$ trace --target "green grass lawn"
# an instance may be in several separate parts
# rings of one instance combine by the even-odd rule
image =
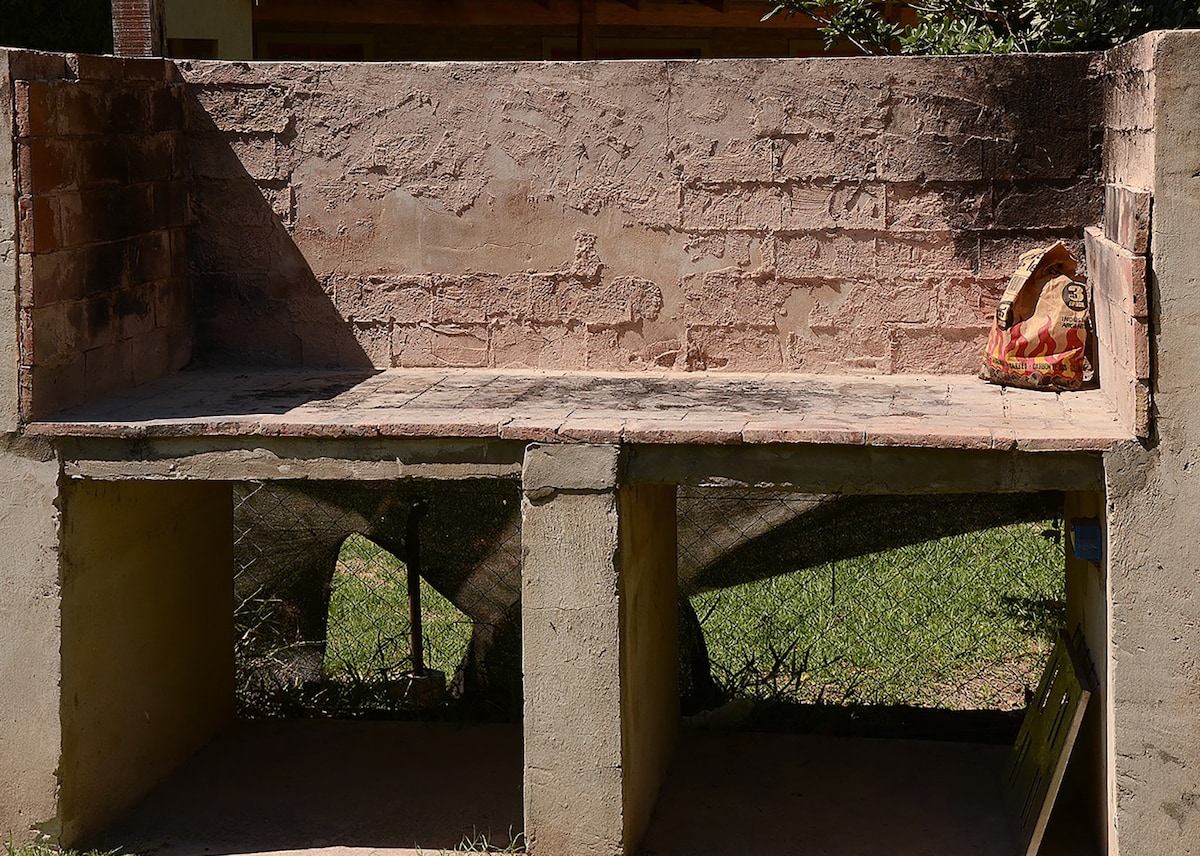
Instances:
[[[702,621],[715,676],[734,696],[802,702],[900,704],[966,709],[1023,707],[1026,685],[1034,686],[1061,621],[1064,586],[1062,549],[1057,540],[1046,537],[1047,523],[1013,525],[931,541],[778,576],[761,582],[701,594],[692,601]]]
[[[345,541],[341,550],[331,593],[328,635],[324,666],[325,677],[336,680],[387,680],[411,669],[406,571],[405,565],[392,555],[361,536],[353,535]],[[422,579],[421,595],[425,666],[452,676],[465,651],[471,630],[470,620]]]
[[[1045,523],[1011,525],[937,540],[793,572],[783,564],[770,579],[697,595],[692,601],[702,622],[715,677],[730,696],[804,703],[912,705],[959,709],[1013,709],[1023,707],[1026,688],[1034,685],[1061,621],[1064,591],[1062,546]],[[357,535],[344,543],[333,583],[324,671],[327,685],[363,688],[393,680],[410,669],[405,567],[397,558]],[[465,651],[471,629],[470,620],[425,583],[421,583],[426,666],[452,676]]]

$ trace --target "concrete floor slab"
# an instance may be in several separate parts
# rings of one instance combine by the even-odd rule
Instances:
[[[107,832],[101,846],[122,848],[147,856],[206,856],[302,852],[327,856],[354,854],[432,854],[458,847],[463,839],[485,835],[489,841],[507,845],[509,832],[522,829],[521,734],[520,726],[362,721],[299,720],[242,722],[182,766]]]
[[[999,787],[1008,746],[936,741],[765,734],[691,732],[684,735],[675,764],[661,795],[641,856],[727,856],[731,854],[770,854],[774,856],[1017,856],[1004,811]],[[1042,851],[1042,856],[1094,856],[1094,851],[1061,835]]]
[[[502,846],[521,825],[521,731],[514,725],[466,725],[316,720],[242,723],[180,768],[110,830],[101,844],[156,856],[234,856],[240,854],[327,856],[430,856],[480,834]],[[782,856],[1016,856],[999,797],[999,776],[1008,747],[953,742],[687,731],[662,792],[641,852],[643,856],[727,856],[746,853]],[[1057,823],[1041,856],[1097,856],[1089,842],[1071,835],[1069,824]]]

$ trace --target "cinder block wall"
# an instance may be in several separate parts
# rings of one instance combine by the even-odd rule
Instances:
[[[9,54],[14,95],[18,207],[20,354],[20,406],[23,419],[33,419],[108,396],[181,368],[190,360],[193,325],[184,236],[187,217],[187,191],[181,141],[183,130],[183,88],[169,62],[14,52]]]
[[[583,64],[179,64],[192,96],[189,140],[197,221],[189,255],[197,289],[198,346],[212,359],[318,365],[543,367],[601,370],[762,370],[855,373],[962,373],[975,371],[993,308],[1021,250],[1063,237],[1079,250],[1082,226],[1101,220],[1101,94],[1093,57],[1079,55],[978,58],[897,58]]]

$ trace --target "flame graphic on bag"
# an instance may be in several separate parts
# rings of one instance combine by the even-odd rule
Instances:
[[[1076,260],[1060,241],[1049,247],[1030,251],[1023,254],[998,306],[984,356],[981,377],[995,383],[1041,389],[1078,389],[1084,380],[1089,321],[1087,285],[1075,279]]]

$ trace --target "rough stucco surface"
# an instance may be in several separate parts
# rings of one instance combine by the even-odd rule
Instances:
[[[210,358],[308,364],[901,373],[974,371],[990,313],[1020,250],[1060,237],[1078,242],[1081,226],[1099,221],[1099,91],[1086,55],[979,59],[763,60],[589,64],[179,64],[190,89],[189,152],[196,226],[188,240],[199,313],[199,344]]]
[[[31,838],[35,827],[56,816],[57,769],[60,745],[59,714],[59,598],[57,484],[59,468],[50,448],[9,439],[4,439],[0,456],[0,540],[4,545],[0,567],[0,716],[0,837],[21,843]]]
[[[522,647],[524,679],[524,817],[531,853],[614,854],[623,853],[623,782],[618,578],[620,570],[618,502],[615,471],[608,485],[556,493],[558,475],[573,477],[564,460],[572,451],[585,472],[597,472],[616,456],[614,447],[579,445],[560,448],[531,446],[525,462],[531,477],[522,504]],[[547,454],[555,460],[536,461]]]
[[[1195,474],[1200,465],[1200,436],[1196,424],[1200,398],[1194,371],[1200,360],[1200,246],[1196,240],[1196,224],[1200,222],[1200,84],[1194,72],[1200,62],[1200,32],[1153,34],[1116,53],[1116,60],[1132,62],[1153,84],[1154,133],[1144,143],[1152,148],[1116,178],[1132,184],[1147,164],[1153,177],[1151,317],[1155,349],[1154,379],[1157,443],[1147,451],[1138,449],[1106,454],[1112,622],[1111,693],[1116,789],[1116,829],[1121,856],[1200,853],[1200,730],[1196,729],[1200,700],[1200,564],[1195,550],[1200,487]]]

